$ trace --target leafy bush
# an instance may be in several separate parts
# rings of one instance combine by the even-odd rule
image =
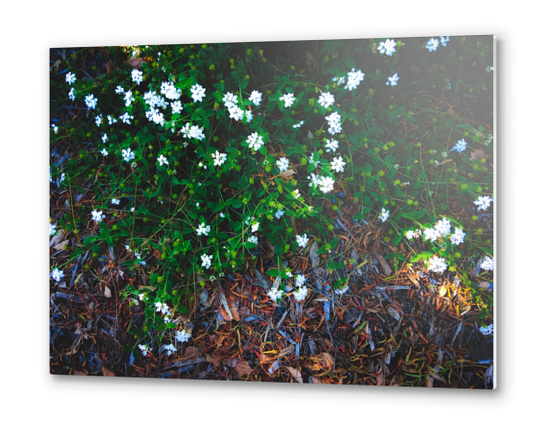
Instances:
[[[493,196],[492,151],[492,37],[437,38],[436,51],[427,39],[329,41],[116,47],[70,50],[65,60],[53,66],[51,85],[52,111],[57,118],[51,131],[51,184],[64,192],[64,201],[51,209],[55,227],[77,234],[78,244],[72,249],[69,261],[53,262],[54,268],[66,270],[85,254],[96,259],[85,268],[99,270],[108,259],[108,247],[125,246],[126,253],[120,265],[129,282],[124,295],[133,303],[145,302],[145,323],[130,330],[138,339],[148,341],[170,329],[183,327],[175,318],[187,312],[200,286],[210,286],[228,274],[240,272],[263,251],[270,252],[275,265],[267,273],[276,278],[278,297],[295,271],[283,262],[291,255],[305,255],[316,240],[326,268],[335,276],[335,289],[344,291],[348,280],[336,271],[353,266],[345,253],[361,241],[337,236],[337,229],[345,224],[370,228],[389,252],[386,257],[397,269],[405,261],[422,261],[428,272],[453,272],[468,285],[472,268],[479,272],[483,259],[492,257],[492,215],[473,204],[481,196]],[[482,319],[490,312],[492,299],[473,286]],[[493,269],[486,260],[482,268]]]

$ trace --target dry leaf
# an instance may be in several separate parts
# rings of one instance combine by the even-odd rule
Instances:
[[[334,360],[332,356],[328,353],[327,352],[323,352],[316,356],[322,363],[325,369],[331,369],[334,365]]]
[[[394,319],[398,321],[400,320],[401,316],[397,309],[391,305],[387,305],[386,309],[388,314]]]
[[[230,308],[232,316],[235,321],[240,321],[240,319],[239,312],[234,300],[230,297]]]
[[[111,298],[111,291],[108,286],[105,286],[104,290],[104,294],[106,298]]]
[[[236,365],[235,368],[237,372],[239,378],[244,377],[242,376],[249,375],[252,371],[252,369],[246,360]]]
[[[390,267],[384,258],[379,252],[375,251],[374,254],[381,266],[385,275],[388,276],[390,276],[392,271]]]
[[[232,368],[235,368],[241,361],[236,357],[232,358],[228,358],[224,359],[224,363],[228,366]]]
[[[134,68],[138,68],[140,67],[142,63],[146,63],[143,59],[138,57],[132,56],[127,61],[127,63],[131,65]]]
[[[470,153],[470,158],[473,159],[480,160],[485,158],[485,155],[483,151],[481,150],[477,150],[475,151]]]
[[[109,61],[105,63],[105,66],[107,75],[109,75],[111,71],[112,67],[112,65],[110,61]]]
[[[385,384],[385,379],[384,374],[382,369],[379,370],[379,371],[375,373],[376,380],[377,384],[377,386],[384,386]]]
[[[291,367],[287,367],[288,370],[292,376],[296,381],[298,383],[302,384],[303,382],[300,371],[296,369]]]
[[[310,384],[322,384],[320,380],[316,377],[312,376],[308,378],[310,379],[309,380]]]
[[[186,348],[183,356],[183,360],[195,360],[200,357],[200,352],[198,348],[191,346],[190,346]]]
[[[68,246],[69,242],[69,241],[67,238],[66,240],[62,242],[57,244],[54,246],[52,247],[56,250],[61,250],[65,247],[63,246]]]
[[[315,240],[311,246],[309,254],[312,266],[315,267],[319,266],[320,261],[320,257],[317,253],[319,247]]]
[[[102,371],[104,376],[109,377],[115,377],[116,375],[104,365],[102,365]]]
[[[215,367],[220,363],[220,359],[218,355],[210,354],[206,354],[206,361],[210,363]]]
[[[231,319],[227,312],[226,313],[225,309],[221,306],[220,305],[218,311],[222,318],[226,321],[231,321]]]

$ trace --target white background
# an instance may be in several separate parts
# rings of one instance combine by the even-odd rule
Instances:
[[[0,115],[2,124],[0,231],[1,285],[0,358],[1,416],[3,422],[76,422],[83,423],[184,421],[249,422],[310,421],[377,420],[381,422],[465,422],[536,421],[535,409],[539,400],[540,310],[541,294],[539,231],[541,144],[539,11],[531,9],[534,3],[521,0],[500,5],[494,1],[336,1],[324,3],[284,1],[204,1],[191,4],[132,1],[121,6],[110,0],[89,2],[47,1],[4,5],[2,12]],[[492,391],[443,390],[250,384],[195,381],[166,381],[93,377],[61,377],[48,375],[48,233],[48,56],[50,47],[73,46],[343,38],[467,35],[496,34],[499,40],[499,251],[497,263],[499,274],[499,389]]]

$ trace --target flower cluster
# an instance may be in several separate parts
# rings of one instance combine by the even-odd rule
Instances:
[[[325,92],[320,95],[318,102],[321,106],[327,109],[329,107],[333,104],[335,100],[334,95],[328,92]]]
[[[253,90],[248,100],[253,102],[255,106],[259,106],[262,100],[262,93],[255,90]]]
[[[282,290],[274,288],[272,288],[267,294],[270,299],[274,301],[273,302],[277,303],[282,297],[284,293]]]
[[[190,88],[192,99],[196,102],[201,102],[206,95],[205,94],[206,89],[201,86],[202,85],[196,84]]]
[[[198,236],[201,236],[202,234],[206,236],[208,236],[208,232],[211,230],[210,226],[205,224],[206,223],[201,223],[197,229],[196,231]]]
[[[292,127],[295,129],[300,128],[304,123],[303,119],[302,121],[301,121],[298,123],[293,125]]]
[[[435,257],[430,258],[429,263],[428,270],[433,272],[442,273],[447,269],[447,265],[445,259],[437,256],[433,256]]]
[[[169,356],[173,353],[177,352],[177,350],[173,344],[168,344],[170,345],[164,345],[162,348],[162,350],[166,351],[168,356]]]
[[[152,350],[148,345],[144,345],[140,344],[138,346],[141,351],[144,357],[145,356],[146,356],[148,352],[152,351]]]
[[[462,139],[457,142],[457,143],[451,150],[451,151],[455,150],[459,153],[462,153],[465,149],[466,151],[467,143],[465,140],[466,139]]]
[[[217,151],[212,154],[212,157],[214,161],[214,166],[220,166],[224,164],[226,162],[227,158],[227,154],[225,153],[221,153],[218,151]]]
[[[247,138],[247,142],[249,146],[249,147],[255,151],[257,151],[262,147],[264,143],[263,141],[263,137],[261,136],[257,133],[253,133]]]
[[[191,125],[193,124],[187,122],[185,126],[181,128],[181,134],[182,132],[184,138],[195,139],[202,141],[205,136],[203,132],[203,129],[196,125]]]
[[[122,153],[123,159],[127,162],[129,162],[131,160],[135,159],[135,155],[131,148],[127,148],[129,149],[122,149]]]
[[[95,98],[93,94],[90,94],[85,97],[85,103],[89,109],[95,109],[97,104],[98,100],[99,99]]]
[[[377,49],[381,54],[385,54],[389,56],[393,56],[391,55],[396,51],[395,46],[396,46],[396,42],[392,39],[388,39],[384,42],[380,42],[380,44],[378,48]]]
[[[363,81],[365,75],[361,70],[355,71],[355,68],[351,68],[353,69],[348,73],[348,79],[346,87],[349,91],[351,91],[357,88],[359,84]]]
[[[384,222],[389,218],[390,211],[385,209],[386,208],[382,208],[381,212],[379,216],[379,217],[383,223]]]
[[[431,38],[426,44],[425,48],[428,49],[429,52],[436,51],[439,45],[439,40],[435,38]]]
[[[232,94],[234,93],[228,92],[223,98],[225,105],[228,109],[230,115],[230,119],[234,119],[237,121],[242,120],[245,113],[237,104],[238,103],[238,99],[237,95]],[[249,120],[247,114],[247,122]],[[247,111],[247,113],[249,112],[251,111]]]
[[[488,325],[490,326],[484,326],[479,328],[479,330],[482,334],[487,336],[488,335],[492,335],[494,330],[493,328],[493,324]]]
[[[66,75],[66,82],[70,85],[75,82],[77,78],[76,77],[74,73],[68,72]]]
[[[138,70],[134,68],[131,73],[132,81],[136,82],[139,86],[143,79],[143,72]]]
[[[93,210],[91,213],[92,217],[92,221],[93,220],[96,222],[102,222],[102,221],[105,217],[104,213],[101,211]]]
[[[169,163],[166,157],[163,154],[159,156],[157,160],[158,161],[160,166],[169,165]]]
[[[205,254],[201,256],[202,263],[202,267],[209,269],[211,265],[211,260],[213,257],[213,255],[209,255]]]
[[[388,77],[388,82],[387,80],[386,85],[395,86],[396,86],[398,81],[401,78],[399,78],[397,73],[396,73],[392,76]]]
[[[342,132],[341,119],[341,117],[338,112],[334,112],[330,115],[325,117],[325,118],[328,123],[329,127],[328,132],[332,135],[334,135]]]
[[[293,105],[295,98],[293,94],[292,93],[288,93],[284,95],[278,100],[284,101],[284,106],[287,108]]]
[[[412,230],[407,231],[405,235],[408,240],[410,240],[414,238],[418,238],[422,235],[422,231],[418,229],[414,231]]]
[[[191,334],[185,331],[187,330],[183,329],[182,331],[177,331],[176,335],[175,337],[177,341],[182,342],[187,342],[191,336]]]
[[[326,152],[330,152],[331,151],[336,152],[339,146],[339,142],[337,140],[333,139],[325,139],[326,143],[325,148],[326,148]]]
[[[475,203],[474,204],[478,206],[478,210],[486,210],[489,208],[491,200],[492,201],[493,201],[493,198],[488,197],[490,196],[479,196],[477,200],[473,202]]]
[[[280,172],[283,172],[287,170],[289,166],[289,159],[285,158],[286,157],[282,157],[276,162]]]
[[[52,272],[51,274],[51,278],[58,282],[64,277],[64,273],[63,271],[58,269],[59,268],[55,268]]]
[[[349,286],[347,285],[344,287],[339,289],[335,289],[335,294],[340,296],[341,295],[345,293],[345,292],[349,290]]]
[[[303,234],[303,236],[296,235],[296,241],[300,248],[305,248],[309,240],[307,234]]]
[[[494,267],[494,264],[493,259],[487,256],[485,256],[485,258],[481,265],[481,268],[488,271],[493,271]]]

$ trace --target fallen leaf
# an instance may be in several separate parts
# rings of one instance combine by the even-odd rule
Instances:
[[[394,319],[398,321],[400,320],[401,316],[397,309],[391,305],[387,305],[386,310],[389,315]]]
[[[69,241],[67,238],[66,240],[62,242],[57,244],[54,246],[52,247],[56,250],[61,250],[65,247],[63,246],[68,246],[69,242]]]
[[[324,368],[329,369],[331,369],[334,365],[334,360],[332,356],[327,352],[323,352],[316,356],[323,364]]]
[[[111,71],[112,67],[112,65],[110,61],[109,61],[105,63],[105,66],[107,75],[109,75]]]
[[[279,178],[288,178],[297,173],[296,172],[296,171],[292,169],[287,169],[289,170],[284,171],[279,174],[278,175]]]
[[[111,291],[108,286],[105,286],[104,290],[104,294],[106,298],[111,298]]]
[[[240,319],[239,312],[234,300],[230,297],[230,308],[232,315],[233,319],[236,321],[240,321]]]
[[[241,361],[236,357],[234,358],[228,358],[224,359],[224,363],[228,366],[232,368],[235,368]]]
[[[236,370],[239,378],[244,377],[242,376],[249,375],[252,371],[252,369],[246,360],[242,362],[238,363],[235,367]]]
[[[294,344],[290,344],[289,346],[281,350],[277,358],[278,359],[280,359],[282,357],[292,354],[295,350],[295,346]]]
[[[480,160],[485,158],[485,155],[483,151],[481,150],[477,150],[475,151],[470,153],[470,158],[473,159]]]
[[[292,376],[296,381],[298,383],[302,384],[303,382],[300,371],[292,367],[287,367],[288,370]]]
[[[320,261],[320,257],[317,253],[319,247],[315,240],[310,249],[309,255],[310,257],[311,263],[313,267],[317,267],[319,265]]]
[[[376,380],[377,384],[377,386],[384,386],[385,384],[385,379],[384,374],[382,369],[379,370],[379,371],[375,373]]]
[[[310,377],[309,378],[309,383],[312,384],[322,384],[320,380],[316,377],[312,376]]]
[[[127,61],[127,63],[131,65],[134,68],[138,68],[140,67],[142,63],[146,63],[143,59],[138,57],[132,56]]]
[[[392,271],[390,267],[384,258],[379,252],[375,251],[374,254],[381,266],[385,275],[388,276],[390,276]]]
[[[102,365],[102,368],[103,376],[110,377],[115,377],[116,375],[104,365]]]
[[[200,352],[198,348],[191,346],[190,346],[186,348],[183,356],[183,360],[194,360],[200,357]]]
[[[215,367],[220,363],[220,359],[218,355],[210,354],[206,354],[206,361],[210,363]]]
[[[226,313],[225,309],[221,306],[220,305],[218,311],[222,318],[226,321],[231,321],[231,319],[227,312]]]

